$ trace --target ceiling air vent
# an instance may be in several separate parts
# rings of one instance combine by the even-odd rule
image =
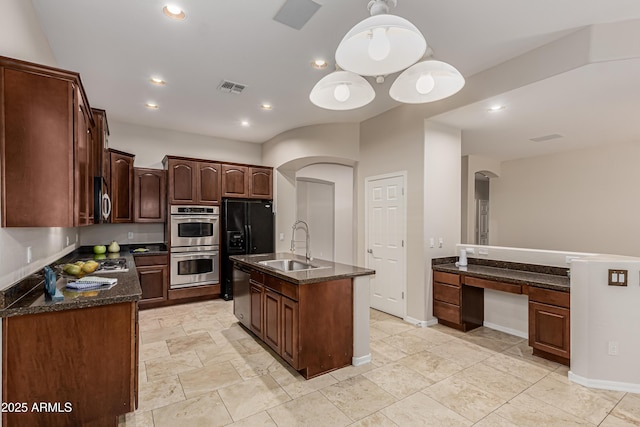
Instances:
[[[543,142],[551,140],[558,139],[563,137],[563,135],[557,134],[551,134],[547,135],[534,138],[531,138],[530,141],[537,142]]]
[[[246,85],[233,82],[227,80],[223,80],[219,85],[217,89],[223,92],[228,93],[240,94],[246,87]]]

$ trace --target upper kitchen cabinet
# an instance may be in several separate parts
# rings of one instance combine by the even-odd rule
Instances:
[[[273,199],[273,191],[272,168],[256,167],[249,167],[249,197],[259,199]]]
[[[2,227],[73,227],[92,223],[90,204],[93,199],[93,188],[90,168],[93,121],[86,95],[82,87],[79,74],[4,57],[0,57],[0,134],[2,198]]]
[[[239,198],[268,199],[272,199],[272,168],[246,165],[222,164],[222,197]]]
[[[165,171],[157,169],[138,168],[134,168],[134,222],[139,223],[163,223],[166,218],[166,186]]]
[[[168,198],[169,204],[175,204],[216,205],[220,203],[220,173],[221,167],[219,163],[202,160],[166,156],[163,163],[168,172]]]
[[[247,198],[249,195],[249,168],[245,166],[226,164],[222,164],[222,197],[226,197]]]
[[[132,204],[134,174],[133,173],[134,155],[116,150],[109,149],[110,159],[110,188],[112,200],[112,205],[111,222],[116,223],[132,223],[134,218],[133,209],[133,202]]]

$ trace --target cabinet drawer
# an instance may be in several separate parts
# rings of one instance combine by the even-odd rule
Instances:
[[[433,285],[434,293],[434,299],[456,305],[460,305],[460,295],[461,291],[460,287],[455,286],[436,282],[435,281]]]
[[[439,282],[457,286],[459,287],[461,282],[460,275],[449,273],[434,271],[433,276],[434,282]]]
[[[269,288],[298,302],[298,285],[282,280],[272,276],[267,275],[265,285]]]
[[[250,275],[250,279],[257,283],[264,284],[265,282],[265,274],[261,272],[256,270],[252,270]]]
[[[557,291],[531,286],[529,286],[529,301],[534,301],[553,305],[566,308],[570,308],[570,292],[565,292]]]
[[[466,276],[464,279],[464,285],[471,286],[480,288],[491,289],[499,291],[517,294],[522,294],[522,286],[519,284],[515,284],[502,282],[491,280],[482,279],[471,277]]]
[[[167,265],[168,261],[168,255],[150,255],[146,256],[134,256],[135,266],[148,266],[163,265]]]
[[[434,316],[439,319],[451,322],[457,324],[461,324],[461,311],[459,306],[454,305],[444,302],[434,300],[433,306],[434,310]]]

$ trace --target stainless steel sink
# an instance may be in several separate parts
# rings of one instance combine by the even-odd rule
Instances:
[[[283,271],[294,271],[309,270],[323,267],[313,265],[305,262],[291,259],[275,259],[273,260],[269,260],[261,261],[257,262],[262,265]]]

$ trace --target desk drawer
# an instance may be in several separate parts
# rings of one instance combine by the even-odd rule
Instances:
[[[433,304],[434,312],[434,316],[442,320],[457,324],[461,324],[461,310],[459,306],[454,305],[444,302],[434,300]]]
[[[460,275],[456,274],[434,271],[433,274],[433,282],[439,282],[444,283],[460,287],[461,280]]]
[[[461,291],[460,287],[437,282],[434,282],[433,286],[434,292],[434,299],[456,305],[460,305],[460,297]]]
[[[522,294],[522,285],[502,282],[477,278],[473,277],[465,276],[464,281],[464,285],[475,287],[489,289],[517,294]]]

